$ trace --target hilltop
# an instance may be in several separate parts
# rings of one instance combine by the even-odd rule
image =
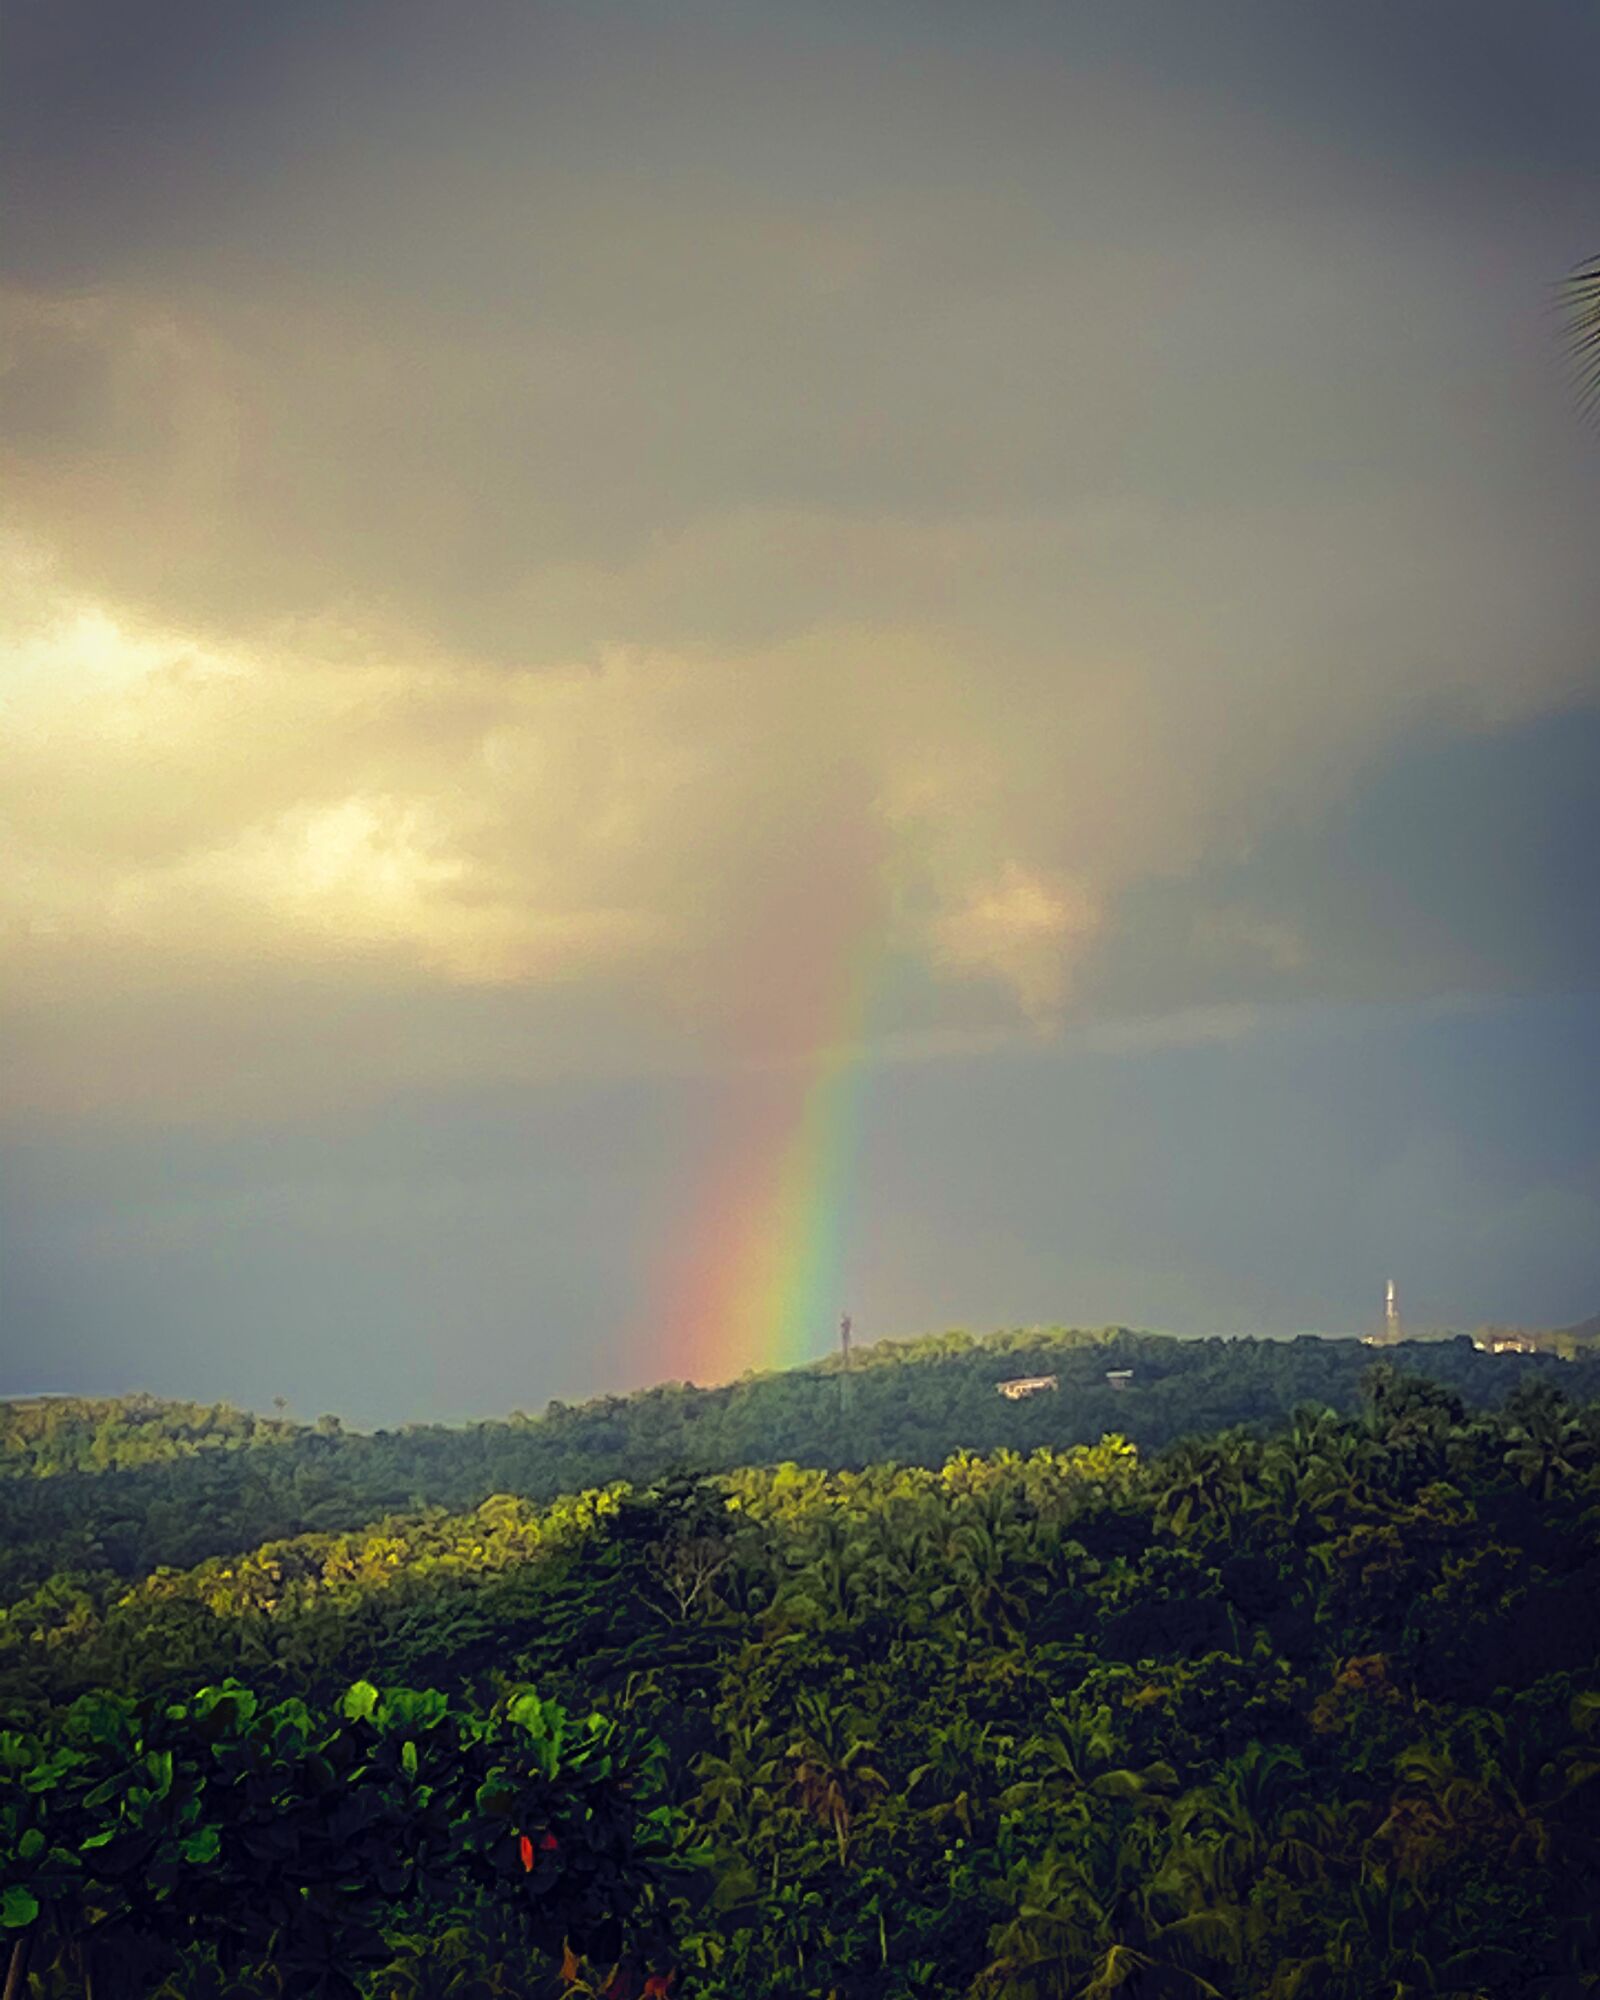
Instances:
[[[676,1383],[459,1426],[413,1424],[399,1431],[351,1432],[330,1414],[311,1426],[210,1405],[141,1397],[0,1403],[0,1594],[13,1595],[60,1569],[94,1569],[134,1578],[162,1564],[184,1566],[270,1538],[355,1529],[390,1512],[429,1506],[464,1511],[499,1493],[540,1501],[621,1479],[644,1486],[674,1468],[710,1472],[786,1462],[835,1471],[884,1462],[937,1467],[953,1452],[1086,1445],[1113,1431],[1147,1451],[1231,1426],[1265,1426],[1307,1403],[1343,1413],[1356,1409],[1362,1376],[1379,1361],[1439,1383],[1472,1408],[1497,1406],[1523,1380],[1550,1371],[1573,1399],[1596,1394],[1600,1357],[1481,1352],[1467,1336],[1374,1349],[1354,1339],[1185,1339],[1112,1327],[1011,1329],[979,1337],[963,1330],[860,1347],[846,1376],[836,1355],[805,1368],[756,1375],[714,1389]],[[996,1392],[1003,1380],[1049,1377],[1056,1386],[1013,1400]]]
[[[69,1988],[84,1954],[145,1953],[144,1986],[182,2000],[563,1992],[695,2000],[1088,2000],[1098,1994],[1365,2000],[1378,1993],[1506,2000],[1592,1994],[1600,1891],[1594,1844],[1600,1656],[1600,1405],[1563,1395],[1594,1379],[1590,1365],[1447,1342],[1405,1354],[1409,1375],[1353,1342],[1196,1346],[1118,1331],[936,1341],[874,1352],[849,1379],[826,1366],[705,1392],[670,1389],[517,1424],[359,1440],[315,1428],[218,1447],[183,1405],[189,1454],[126,1469],[10,1479],[0,1494],[33,1510],[29,1562],[97,1517],[107,1533],[0,1611],[0,1883],[40,1974],[33,2000]],[[766,1430],[842,1453],[890,1422],[914,1446],[978,1426],[1081,1428],[1104,1403],[1146,1428],[1194,1427],[1208,1397],[1264,1411],[1220,1435],[1144,1451],[1123,1438],[832,1471],[784,1463],[638,1483],[616,1477],[543,1504],[502,1491],[454,1511],[417,1503],[349,1531],[265,1532],[269,1510],[358,1509],[366,1481],[415,1469],[480,1489],[520,1446],[541,1478],[567,1454],[660,1450],[693,1422],[723,1448],[755,1405]],[[246,1532],[205,1559],[175,1567],[202,1475]],[[1359,1388],[1355,1415],[1275,1407],[1309,1380]],[[168,1898],[148,1898],[130,1867],[156,1843]],[[112,1547],[163,1551],[141,1571],[107,1567]],[[1057,1383],[1011,1402],[995,1383],[1044,1373]],[[160,1406],[137,1405],[147,1447],[163,1434]]]

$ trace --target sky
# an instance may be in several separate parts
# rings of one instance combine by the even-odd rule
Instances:
[[[1572,0],[1060,5],[613,4],[12,0],[0,34],[9,97],[0,137],[0,953],[0,1391],[141,1389],[382,1422],[492,1412],[805,1359],[850,1310],[860,1339],[966,1325],[1123,1322],[1190,1333],[1370,1329],[1391,1276],[1416,1326],[1571,1323],[1600,1306],[1600,642],[1600,433],[1577,414],[1553,287],[1600,244],[1600,16]]]

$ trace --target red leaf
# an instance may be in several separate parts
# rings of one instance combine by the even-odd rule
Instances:
[[[558,1850],[559,1842],[552,1832],[546,1831],[540,1838],[539,1847],[542,1852],[550,1853]]]
[[[525,1872],[531,1872],[535,1864],[534,1850],[533,1843],[526,1834],[519,1836],[519,1855]]]

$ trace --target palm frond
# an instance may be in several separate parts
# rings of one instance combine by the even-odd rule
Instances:
[[[1581,412],[1591,420],[1600,421],[1600,256],[1581,264],[1558,287],[1557,299],[1564,326],[1564,341],[1574,369],[1574,385]]]

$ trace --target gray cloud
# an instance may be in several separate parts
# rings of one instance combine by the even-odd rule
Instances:
[[[1194,1077],[1267,1034],[1259,1011],[1593,991],[1592,820],[1600,459],[1571,411],[1547,309],[1549,284],[1600,232],[1592,18],[1560,5],[1169,6],[786,8],[84,5],[23,0],[6,22],[13,89],[0,169],[22,196],[0,268],[0,516],[9,1104],[27,1131],[254,1127],[426,1092],[470,1125],[474,1091],[584,1083],[604,1124],[616,1089],[726,1091],[757,1067],[815,1056],[842,967],[873,966],[873,1048],[935,1102],[943,1069],[1000,1130],[1012,1113],[998,1060],[1124,1065],[1168,1042]],[[274,1229],[337,1262],[316,1211],[358,1202],[356,1166],[297,1194],[252,1169],[224,1229],[259,1282]],[[1506,1201],[1474,1188],[1486,1240],[1574,1243],[1589,1184],[1526,1174]],[[643,1181],[575,1240],[560,1298],[620,1325],[640,1273],[592,1280],[597,1234],[666,1228]],[[1165,1290],[1107,1312],[1221,1299],[1242,1268],[1201,1281],[1216,1212],[1175,1181]],[[1386,1172],[1419,1216],[1456,1140],[1429,1130]],[[1062,1276],[1042,1214],[996,1232],[1044,1287]],[[414,1224],[426,1176],[367,1213],[376,1257]],[[40,1195],[37,1300],[80,1240]],[[190,1262],[213,1210],[185,1194],[159,1223]],[[97,1228],[90,1267],[127,1274],[135,1251]],[[933,1310],[934,1291],[887,1287],[882,1316]],[[902,1184],[937,1233],[951,1190]],[[1273,1291],[1296,1313],[1341,1293]],[[1133,1245],[1102,1255],[1103,1296]]]
[[[1600,932],[1594,888],[1600,833],[1592,778],[1600,758],[1600,713],[1588,708],[1504,729],[1422,728],[1399,736],[1368,766],[1356,788],[1322,804],[1287,801],[1283,813],[1237,856],[1218,859],[1181,881],[1147,882],[1129,890],[1090,976],[1103,1011],[1199,1002],[1219,1006],[1269,997],[1279,1005],[1318,996],[1360,1003],[1387,996],[1422,1001],[1454,994],[1514,995],[1600,991]]]

